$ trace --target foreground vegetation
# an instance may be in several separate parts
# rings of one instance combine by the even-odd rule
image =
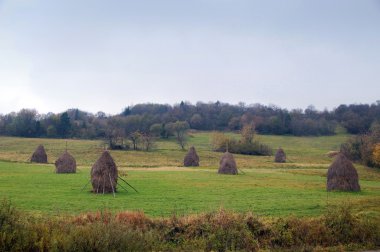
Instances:
[[[349,206],[331,207],[322,216],[315,218],[297,218],[293,217],[279,218],[263,218],[251,213],[239,214],[223,210],[215,211],[198,215],[184,216],[173,216],[169,218],[152,219],[139,212],[122,212],[115,214],[104,212],[88,213],[73,217],[36,217],[17,210],[7,201],[3,201],[0,207],[0,251],[158,251],[183,250],[224,251],[237,250],[256,251],[260,250],[315,251],[334,251],[348,249],[368,249],[380,247],[380,223],[379,218],[370,218],[366,216],[353,214]]]

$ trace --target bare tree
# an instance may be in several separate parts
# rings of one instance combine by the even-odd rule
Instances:
[[[141,133],[141,138],[143,146],[145,151],[150,151],[154,146],[155,142],[155,138],[153,134],[149,133],[143,133],[142,135]]]
[[[140,142],[142,134],[138,131],[133,131],[135,132],[130,133],[128,137],[129,137],[129,138],[132,142],[133,146],[133,150],[137,150],[138,148],[138,143]]]
[[[167,128],[175,135],[177,142],[180,146],[182,150],[184,150],[187,142],[187,132],[190,127],[188,123],[185,121],[178,121],[174,123],[169,123],[167,124]]]
[[[114,117],[107,121],[106,129],[105,134],[110,148],[113,149],[123,149],[125,148],[124,144],[125,132],[123,126],[123,119],[119,117]]]

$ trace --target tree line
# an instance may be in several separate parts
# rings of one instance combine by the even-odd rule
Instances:
[[[78,138],[89,139],[100,138],[111,139],[116,144],[126,138],[130,138],[132,142],[137,133],[139,139],[146,137],[149,146],[149,136],[158,136],[165,138],[171,135],[180,135],[181,131],[176,130],[176,126],[191,129],[199,130],[240,131],[245,125],[253,123],[257,132],[264,134],[307,136],[330,135],[335,134],[336,128],[339,124],[349,133],[358,134],[367,132],[374,123],[380,120],[380,100],[372,104],[361,104],[341,105],[330,111],[318,111],[312,106],[302,109],[289,110],[275,106],[268,106],[259,104],[249,105],[241,103],[235,105],[219,102],[208,103],[199,102],[195,104],[184,102],[174,105],[146,103],[127,107],[118,115],[109,115],[103,112],[99,112],[94,114],[76,109],[70,109],[62,113],[55,113],[39,114],[35,109],[25,109],[0,116],[0,135],[29,137],[68,138]]]

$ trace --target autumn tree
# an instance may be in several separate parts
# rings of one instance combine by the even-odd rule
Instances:
[[[255,125],[253,123],[249,123],[244,125],[241,131],[241,138],[243,143],[247,143],[251,144],[253,141],[255,133]]]
[[[211,144],[214,151],[219,151],[223,152],[227,150],[231,145],[231,143],[234,143],[234,140],[225,134],[221,132],[213,132],[211,136]]]
[[[374,148],[372,157],[373,161],[376,166],[380,166],[380,143],[376,144]]]

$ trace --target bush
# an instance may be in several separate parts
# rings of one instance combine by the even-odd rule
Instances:
[[[252,142],[247,142],[240,140],[233,139],[232,137],[227,137],[225,134],[218,132],[213,133],[211,138],[213,150],[219,152],[226,152],[228,146],[228,151],[232,153],[238,154],[249,155],[258,155],[269,156],[273,154],[272,148],[267,145],[261,143],[257,140],[253,140]]]
[[[261,143],[257,141],[255,141],[251,143],[244,143],[238,142],[235,144],[231,146],[231,148],[230,152],[233,153],[248,155],[256,155],[269,156],[273,154],[273,150],[267,145]]]
[[[372,157],[374,164],[378,167],[380,167],[380,143],[379,143],[375,145],[374,148],[372,155]]]
[[[27,218],[13,206],[9,200],[3,199],[0,205],[0,251],[17,251],[38,250],[39,245],[40,245],[37,241],[35,232],[29,228],[31,224]]]
[[[347,205],[331,207],[323,216],[315,218],[298,218],[293,216],[284,218],[260,218],[250,213],[234,213],[222,209],[214,212],[182,217],[174,216],[167,218],[152,219],[139,212],[123,212],[115,215],[107,211],[85,214],[75,217],[62,216],[58,217],[32,217],[15,209],[8,200],[4,200],[0,205],[0,251],[178,251],[255,251],[262,250],[301,251],[328,250],[333,251],[337,249],[372,249],[380,246],[380,218],[371,218],[361,215],[354,215],[351,207]]]
[[[376,166],[376,153],[374,156],[376,145],[380,143],[380,127],[376,123],[372,128],[370,132],[356,136],[352,137],[345,143],[341,145],[341,152],[348,158],[353,161],[360,161],[361,163],[370,167]]]

